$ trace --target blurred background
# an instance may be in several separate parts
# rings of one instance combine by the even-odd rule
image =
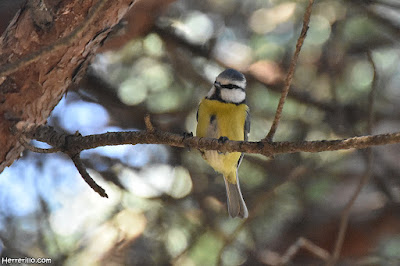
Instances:
[[[90,174],[107,191],[109,199],[101,198],[87,186],[69,159],[61,154],[36,154],[25,150],[23,157],[0,174],[0,253],[2,257],[49,257],[54,265],[276,265],[282,256],[301,236],[331,253],[337,237],[341,213],[367,168],[366,151],[357,150],[279,155],[273,159],[255,155],[246,155],[239,171],[243,194],[249,209],[249,220],[232,219],[227,215],[225,190],[222,177],[204,162],[198,151],[159,145],[125,145],[99,148],[83,152],[82,156]],[[69,91],[54,110],[48,123],[65,132],[87,134],[144,129],[143,116],[149,112],[155,128],[176,133],[195,132],[197,104],[206,94],[217,75],[228,66],[243,71],[248,81],[248,98],[252,119],[250,140],[257,141],[266,135],[273,119],[283,83],[302,25],[303,14],[308,1],[274,0],[215,0],[199,1],[191,0],[165,1],[138,1],[102,52],[97,55],[84,80]],[[368,134],[369,96],[373,86],[374,64],[377,77],[373,99],[374,113],[372,134],[400,131],[400,3],[396,0],[320,0],[314,4],[309,31],[300,56],[291,90],[274,141],[290,141],[336,139]],[[363,188],[351,211],[339,265],[400,265],[400,145],[374,147],[370,182]],[[288,265],[323,265],[324,260],[301,248]],[[3,1],[1,21],[3,30],[22,1]]]

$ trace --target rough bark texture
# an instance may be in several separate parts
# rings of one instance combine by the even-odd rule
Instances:
[[[0,39],[0,69],[4,70],[8,65],[39,51],[43,51],[46,46],[46,51],[38,60],[34,60],[28,64],[24,64],[11,74],[0,77],[0,172],[18,158],[23,149],[14,136],[10,133],[10,127],[17,119],[38,124],[44,124],[50,113],[62,97],[71,83],[80,79],[85,71],[92,56],[110,32],[113,26],[117,24],[133,4],[133,0],[123,0],[107,1],[96,11],[88,24],[82,27],[95,7],[99,0],[74,1],[42,0],[32,0],[27,2],[14,18]],[[63,38],[68,38],[67,43],[62,43]],[[75,31],[81,26],[81,31]]]

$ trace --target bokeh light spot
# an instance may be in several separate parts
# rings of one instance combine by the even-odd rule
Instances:
[[[146,99],[147,93],[147,88],[141,78],[132,77],[123,82],[120,86],[118,90],[118,95],[121,101],[122,102],[127,105],[136,105],[142,102]]]

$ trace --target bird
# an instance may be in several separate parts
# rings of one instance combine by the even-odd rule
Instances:
[[[249,108],[246,102],[246,78],[242,73],[234,69],[228,68],[219,74],[206,97],[200,101],[197,112],[197,121],[196,136],[200,137],[217,138],[221,143],[227,140],[242,141],[247,141],[250,130],[250,123]],[[235,152],[225,153],[211,150],[201,151],[202,156],[211,167],[217,172],[221,173],[224,179],[227,197],[228,212],[231,217],[248,218],[248,211],[240,189],[238,174],[238,170],[243,158],[243,153]]]

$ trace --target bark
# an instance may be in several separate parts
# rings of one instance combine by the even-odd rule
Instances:
[[[72,83],[81,79],[94,53],[101,45],[112,29],[128,11],[133,4],[133,0],[117,0],[113,1],[95,0],[78,1],[42,0],[29,0],[15,16],[0,39],[0,173],[17,159],[24,148],[11,133],[10,128],[15,122],[20,120],[37,124],[44,124],[48,116]]]

